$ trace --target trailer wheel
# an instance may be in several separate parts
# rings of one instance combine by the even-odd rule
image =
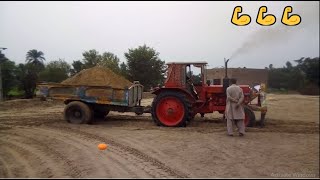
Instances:
[[[251,127],[255,125],[256,120],[254,112],[249,108],[248,107],[244,107],[245,117],[244,122],[246,127]]]
[[[64,112],[64,117],[67,122],[75,124],[90,124],[92,120],[93,114],[91,108],[86,104],[82,102],[78,101],[75,101],[71,102],[65,107]]]
[[[184,94],[177,92],[172,92],[168,91],[170,92],[165,92],[161,93],[154,98],[152,105],[152,109],[151,111],[154,122],[158,125],[166,126],[171,127],[185,127],[187,123],[191,120],[191,113],[192,113],[191,109],[191,105],[187,99]]]

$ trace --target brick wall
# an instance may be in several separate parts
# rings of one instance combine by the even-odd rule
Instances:
[[[237,84],[248,85],[252,86],[258,84],[263,83],[267,84],[268,78],[268,70],[266,69],[259,69],[241,68],[228,68],[228,78],[236,78],[237,80]],[[211,80],[211,84],[213,81],[213,79],[221,79],[222,84],[222,80],[225,76],[225,69],[223,68],[214,68],[212,69],[207,69],[207,80]]]

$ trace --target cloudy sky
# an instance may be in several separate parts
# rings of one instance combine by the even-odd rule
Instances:
[[[31,49],[41,50],[45,55],[47,62],[61,58],[70,63],[74,60],[81,60],[83,51],[95,49],[101,53],[105,51],[111,52],[117,55],[121,61],[126,61],[124,54],[130,48],[135,48],[144,44],[157,50],[160,54],[160,58],[166,62],[175,61],[207,61],[210,67],[220,67],[224,65],[223,59],[232,57],[229,63],[229,67],[263,68],[271,64],[277,67],[282,67],[286,62],[303,57],[314,57],[319,56],[319,2],[291,2],[287,1],[273,2],[256,1],[252,2],[226,1],[220,2],[98,2],[1,2],[0,3],[0,47],[8,48],[4,52],[9,59],[19,63],[24,63],[26,52]],[[277,20],[274,26],[261,26],[256,23],[256,19],[259,7],[264,5],[268,7],[268,13],[274,14]],[[251,15],[251,23],[243,27],[236,26],[231,23],[232,12],[235,6],[242,6],[243,13]],[[300,14],[302,21],[298,26],[286,26],[280,22],[285,6],[293,6],[293,14]]]

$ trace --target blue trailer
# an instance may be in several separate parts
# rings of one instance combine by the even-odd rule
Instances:
[[[116,88],[109,86],[88,86],[68,85],[56,83],[41,83],[37,85],[38,92],[38,96],[42,99],[51,99],[62,100],[66,105],[64,112],[64,116],[65,120],[71,123],[79,124],[83,124],[85,123],[90,124],[94,119],[94,117],[105,117],[110,111],[127,112],[134,112],[139,115],[145,113],[149,113],[149,108],[141,106],[141,103],[143,91],[143,86],[136,80],[130,87],[126,87],[122,89]]]

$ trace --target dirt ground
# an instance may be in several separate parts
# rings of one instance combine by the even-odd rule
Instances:
[[[242,178],[246,177],[251,178],[319,178],[319,96],[285,95],[270,94],[268,98],[269,106],[265,128],[261,129],[257,127],[247,128],[245,137],[236,136],[232,137],[226,136],[226,125],[218,113],[207,115],[203,118],[197,116],[186,128],[169,128],[155,126],[149,113],[138,116],[132,113],[122,113],[112,112],[104,119],[96,120],[93,125],[80,125],[70,124],[63,120],[62,114],[64,106],[61,102],[56,101],[22,100],[14,100],[0,103],[0,178]],[[102,151],[97,148],[99,143],[105,143],[109,146],[107,150]],[[144,105],[150,104],[153,99],[145,99]],[[259,112],[255,116],[260,119]]]

